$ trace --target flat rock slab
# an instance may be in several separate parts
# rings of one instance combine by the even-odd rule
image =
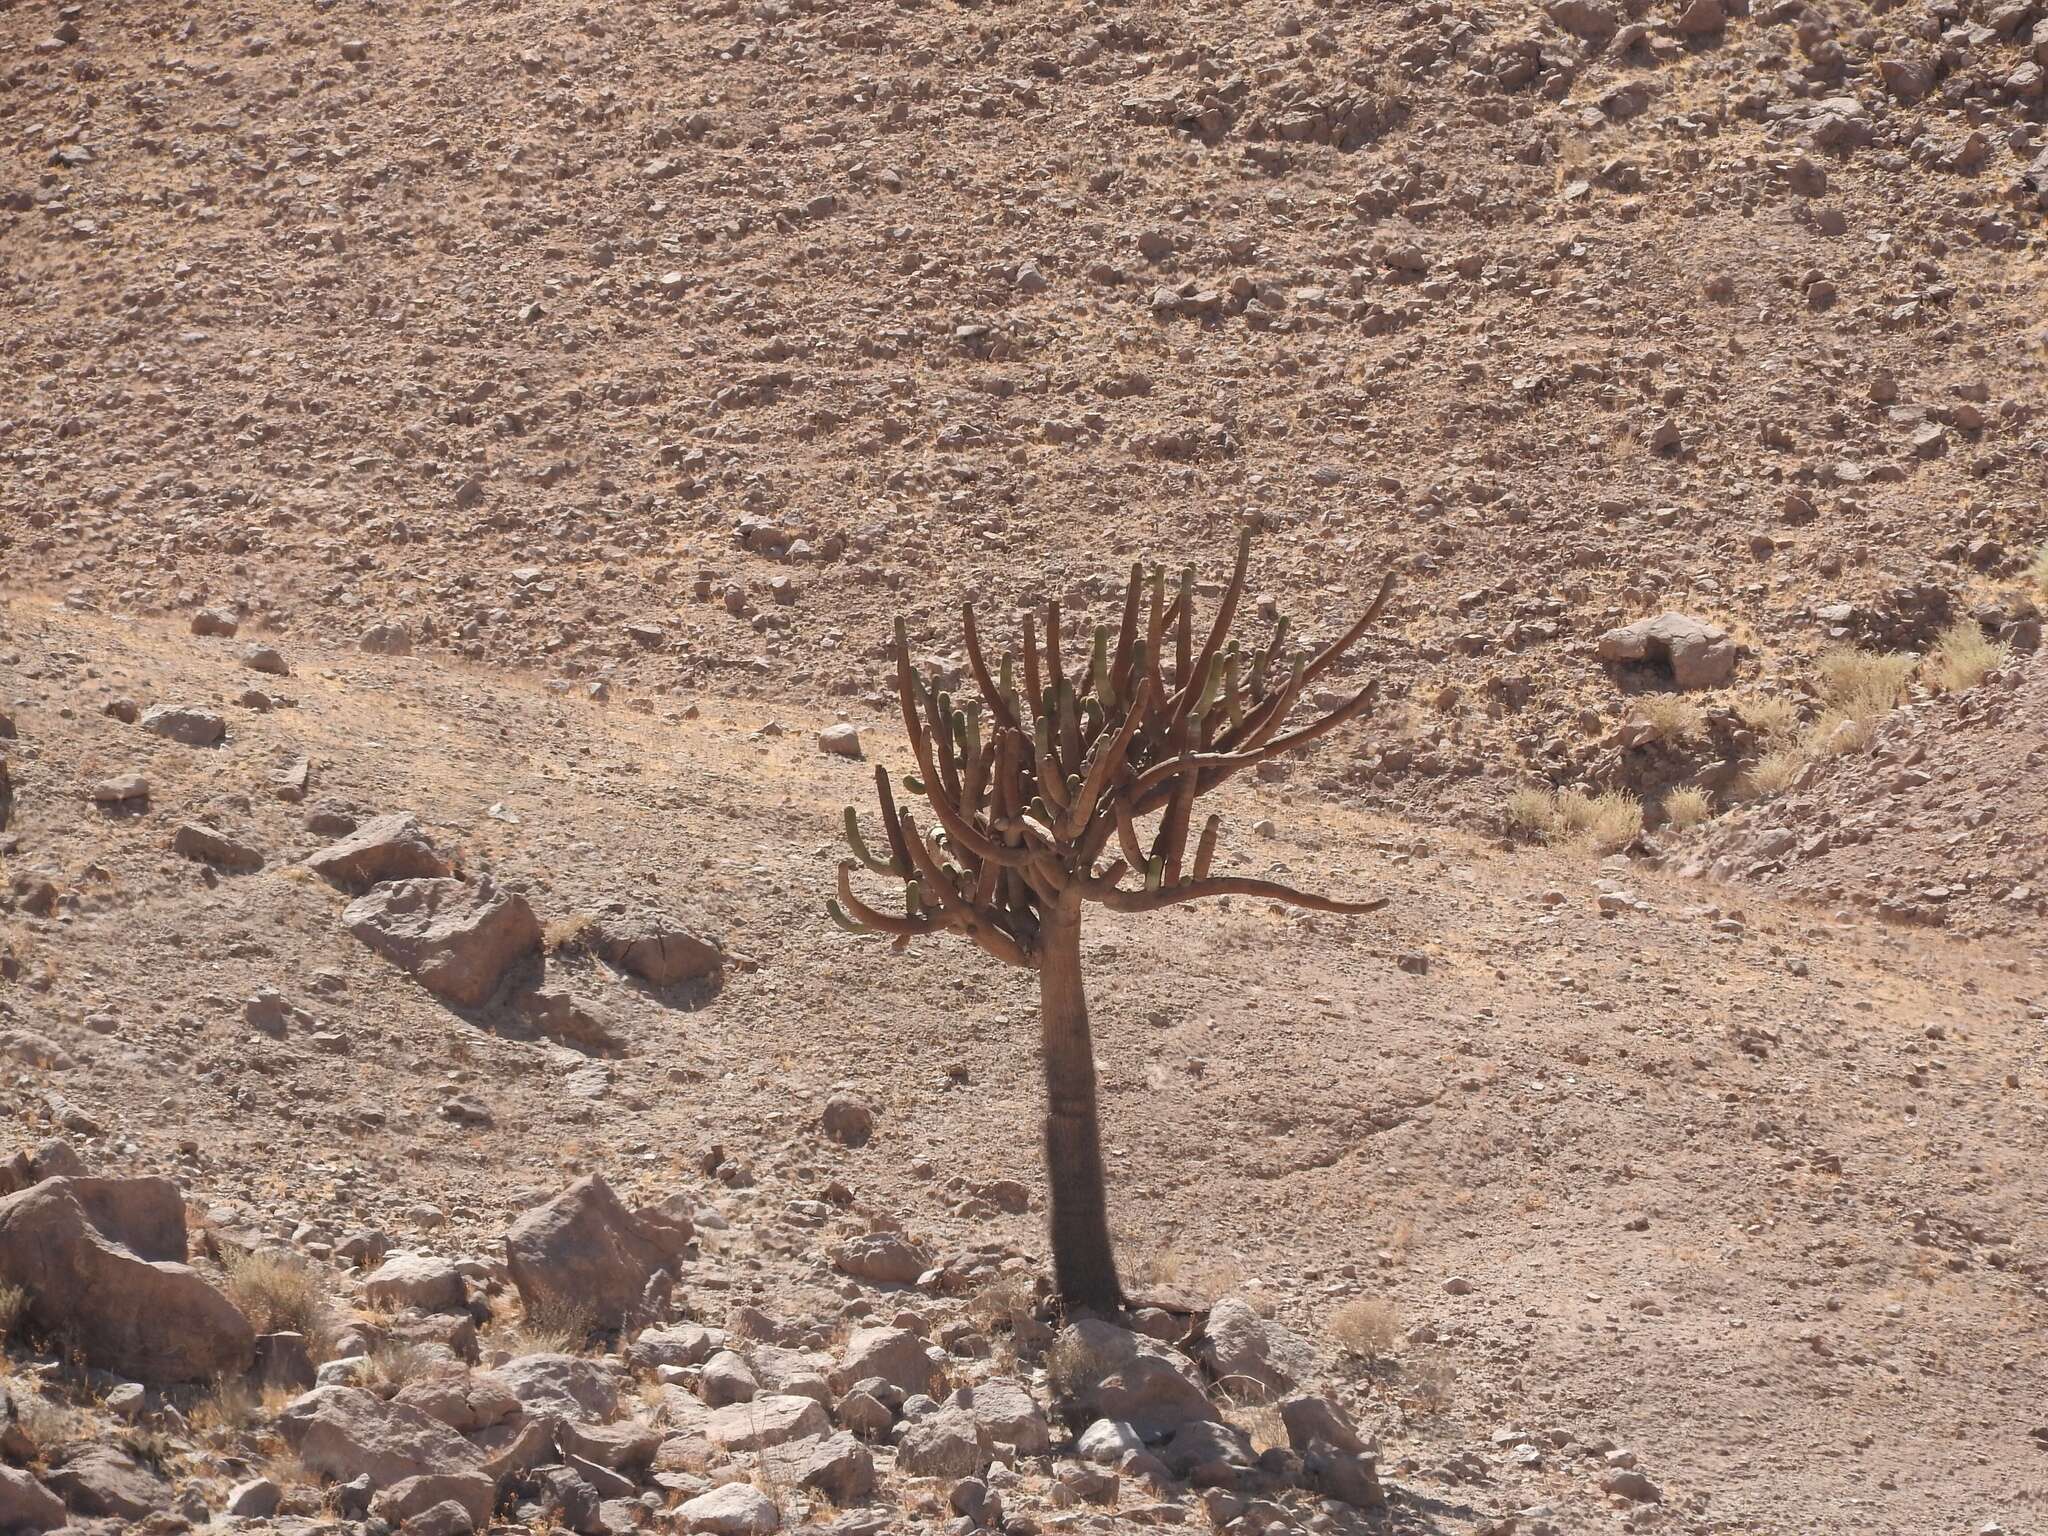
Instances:
[[[396,812],[364,822],[339,841],[307,857],[305,865],[324,878],[347,889],[358,890],[378,882],[446,877],[453,873],[451,862],[437,851],[412,814]]]
[[[416,977],[429,990],[458,1006],[477,1007],[490,1000],[509,968],[541,947],[541,925],[522,896],[501,890],[485,879],[472,886],[456,879],[409,879],[379,885],[349,904],[342,917],[348,931]]]

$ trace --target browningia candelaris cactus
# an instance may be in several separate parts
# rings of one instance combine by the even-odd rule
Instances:
[[[979,699],[954,699],[914,669],[901,619],[895,634],[896,684],[918,772],[902,784],[931,807],[926,825],[898,802],[885,768],[876,771],[881,839],[871,845],[850,806],[844,828],[856,858],[842,860],[831,916],[847,931],[910,937],[962,933],[997,959],[1038,972],[1047,1103],[1045,1142],[1056,1287],[1068,1306],[1110,1310],[1123,1303],[1108,1228],[1094,1066],[1080,960],[1081,910],[1091,901],[1118,912],[1147,912],[1211,896],[1244,895],[1332,913],[1366,913],[1384,902],[1341,902],[1261,879],[1212,874],[1221,816],[1195,821],[1198,800],[1243,770],[1305,746],[1370,709],[1375,683],[1305,724],[1286,729],[1304,692],[1351,650],[1378,615],[1394,585],[1391,572],[1358,622],[1314,655],[1291,654],[1282,617],[1262,647],[1243,646],[1231,633],[1245,589],[1251,535],[1244,533],[1219,607],[1197,647],[1192,572],[1184,572],[1171,596],[1161,569],[1132,568],[1117,632],[1096,626],[1089,647],[1069,661],[1057,600],[1024,618],[1021,650],[990,670],[969,604],[962,616],[966,654]],[[901,911],[885,910],[856,894],[851,877],[859,866],[901,886]]]

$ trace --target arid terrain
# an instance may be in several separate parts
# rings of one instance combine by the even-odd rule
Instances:
[[[1595,0],[1512,6],[382,3],[0,5],[0,1110],[0,1530],[336,1533],[1101,1530],[1808,1533],[2048,1533],[2048,93],[2048,11],[2035,0],[1893,5]],[[1062,601],[1074,651],[1118,610],[1131,561],[1193,566],[1210,605],[1242,526],[1256,530],[1246,632],[1320,646],[1395,572],[1390,609],[1332,688],[1381,682],[1371,716],[1222,790],[1218,868],[1389,903],[1369,916],[1303,914],[1244,897],[1148,916],[1090,910],[1084,934],[1115,1230],[1131,1290],[1187,1308],[1070,1327],[1048,1305],[1036,987],[959,939],[852,939],[826,919],[846,807],[909,766],[889,641],[900,615],[919,666],[958,679],[962,602],[1006,645],[1026,604]]]

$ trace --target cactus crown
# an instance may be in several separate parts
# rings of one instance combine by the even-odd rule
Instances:
[[[1229,634],[1244,592],[1252,536],[1240,536],[1233,572],[1202,644],[1195,645],[1193,569],[1183,569],[1172,591],[1161,567],[1132,566],[1117,632],[1099,624],[1072,664],[1065,662],[1059,601],[1024,617],[1020,654],[1006,655],[992,674],[981,647],[971,602],[962,611],[966,656],[979,697],[957,700],[912,665],[904,623],[897,619],[894,646],[897,690],[917,769],[902,786],[929,803],[934,825],[927,830],[896,800],[886,768],[875,770],[882,843],[870,846],[853,806],[843,812],[852,857],[842,861],[830,915],[846,931],[895,935],[899,946],[918,934],[957,930],[1006,963],[1036,966],[1042,914],[1073,894],[1121,911],[1145,911],[1216,895],[1243,894],[1341,914],[1375,910],[1384,900],[1345,903],[1262,880],[1211,875],[1222,817],[1211,813],[1194,833],[1198,798],[1250,767],[1300,748],[1371,709],[1376,682],[1296,730],[1282,730],[1305,689],[1349,652],[1382,611],[1395,581],[1389,571],[1366,613],[1339,638],[1311,656],[1290,655],[1284,617],[1261,649],[1247,649]],[[902,915],[880,911],[855,895],[850,876],[861,866],[904,887]],[[1147,837],[1138,823],[1157,815]]]

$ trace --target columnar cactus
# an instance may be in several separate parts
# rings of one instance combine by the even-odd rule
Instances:
[[[1147,912],[1212,896],[1244,895],[1342,915],[1373,911],[1384,901],[1342,902],[1262,879],[1212,874],[1222,817],[1195,818],[1198,800],[1247,768],[1299,749],[1370,710],[1376,683],[1292,731],[1285,728],[1305,691],[1351,650],[1382,610],[1394,583],[1390,572],[1362,618],[1312,656],[1293,653],[1282,617],[1263,647],[1246,648],[1230,635],[1245,589],[1251,535],[1244,533],[1221,604],[1197,647],[1191,569],[1171,595],[1162,569],[1132,566],[1117,632],[1097,625],[1086,649],[1069,662],[1058,601],[1024,619],[1021,651],[989,669],[970,604],[962,614],[966,654],[979,698],[956,699],[914,669],[902,620],[895,628],[896,687],[918,772],[901,783],[930,805],[931,826],[898,802],[886,769],[876,768],[881,841],[866,839],[854,807],[843,814],[853,858],[842,860],[830,916],[849,933],[893,935],[899,949],[919,934],[962,933],[998,960],[1038,971],[1047,1098],[1045,1141],[1056,1286],[1069,1307],[1113,1310],[1123,1302],[1108,1229],[1092,1049],[1080,964],[1081,910],[1090,901],[1119,912]],[[887,911],[855,894],[852,876],[861,869],[902,885],[902,911]]]

